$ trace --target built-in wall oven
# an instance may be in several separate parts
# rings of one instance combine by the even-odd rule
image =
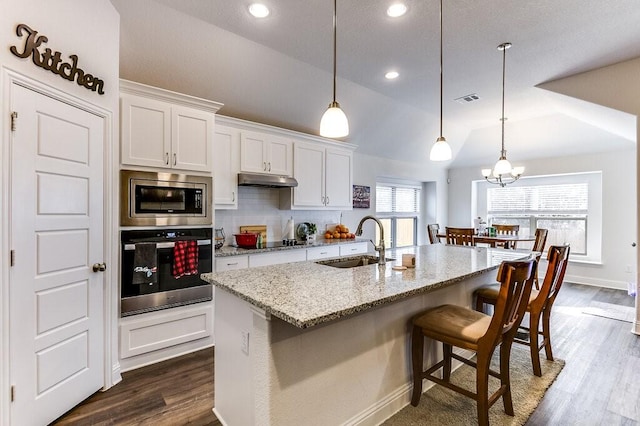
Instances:
[[[213,246],[211,228],[159,229],[131,229],[121,231],[121,317],[212,300],[212,285],[200,279],[200,274],[212,271]]]

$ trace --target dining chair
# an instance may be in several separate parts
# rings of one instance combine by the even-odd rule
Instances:
[[[455,305],[443,305],[426,310],[412,318],[412,356],[413,388],[411,404],[416,407],[421,399],[423,379],[427,379],[475,400],[479,426],[488,425],[488,409],[502,396],[505,413],[514,416],[509,371],[510,351],[514,337],[525,311],[531,290],[536,261],[531,259],[526,261],[504,261],[498,271],[497,278],[500,283],[499,295],[493,316]],[[452,358],[476,368],[476,393],[462,388],[451,382]],[[424,370],[424,337],[443,342],[443,359]],[[490,368],[491,359],[497,346],[500,346],[500,360],[499,373]],[[453,352],[452,346],[476,352],[475,362]],[[500,386],[490,397],[488,391],[489,375],[500,379]],[[442,368],[442,379],[433,374]]]
[[[475,228],[463,228],[445,227],[446,233],[446,244],[460,245],[471,246],[475,245],[474,238],[475,232]]]
[[[550,319],[553,304],[562,285],[569,257],[570,246],[550,246],[548,256],[548,267],[540,290],[532,289],[526,310],[529,314],[529,327],[520,325],[519,329],[528,335],[528,340],[516,337],[513,341],[530,347],[533,370],[536,376],[542,376],[539,352],[544,346],[547,359],[553,361],[550,331]],[[485,304],[497,306],[500,290],[499,285],[495,284],[488,286],[481,287],[474,292],[476,299],[476,310],[482,312]],[[541,342],[538,337],[542,336]]]
[[[519,232],[520,225],[512,225],[496,224],[491,226],[496,229],[496,236],[504,235],[508,235],[517,236]],[[496,247],[503,247],[508,248],[515,249],[517,243],[514,241],[509,243],[496,243]]]
[[[532,248],[532,252],[536,252],[540,253],[535,257],[539,265],[540,260],[545,248],[548,233],[548,229],[538,228],[535,233],[535,241]],[[537,267],[535,272],[534,287],[535,289],[539,289],[538,270]]]
[[[436,244],[441,242],[438,236],[439,230],[439,224],[428,224],[427,227],[429,239],[431,244]]]

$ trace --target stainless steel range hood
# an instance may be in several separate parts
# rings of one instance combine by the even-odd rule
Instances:
[[[255,173],[238,173],[238,186],[251,186],[275,188],[297,187],[298,183],[296,179],[288,176],[271,175]]]

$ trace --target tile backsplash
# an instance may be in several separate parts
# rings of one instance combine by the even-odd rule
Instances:
[[[215,210],[215,228],[224,228],[226,237],[225,245],[235,244],[233,234],[239,232],[239,227],[243,225],[267,225],[267,241],[277,241],[282,239],[283,232],[288,221],[292,216],[295,224],[303,222],[316,223],[319,233],[324,232],[326,224],[340,223],[341,211],[309,211],[305,210],[301,211],[283,210],[279,209],[280,191],[288,191],[283,189],[252,187],[238,187],[238,210]]]

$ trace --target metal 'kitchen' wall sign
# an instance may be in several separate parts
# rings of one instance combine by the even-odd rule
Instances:
[[[78,55],[69,55],[70,62],[63,62],[62,53],[46,47],[43,52],[38,51],[41,45],[47,42],[48,38],[42,35],[38,35],[38,32],[23,24],[19,24],[16,29],[16,34],[21,38],[26,32],[27,36],[21,53],[16,46],[11,46],[10,51],[16,56],[23,59],[31,56],[35,65],[59,75],[63,78],[70,81],[76,81],[78,85],[82,86],[101,95],[104,95],[104,81],[98,78],[78,67]]]

